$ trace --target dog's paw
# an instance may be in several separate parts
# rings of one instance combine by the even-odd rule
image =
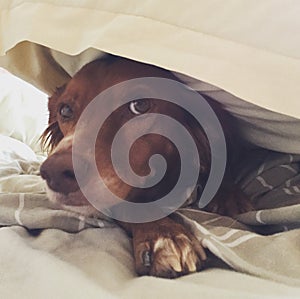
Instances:
[[[254,209],[252,204],[249,198],[241,191],[237,188],[224,192],[219,192],[215,198],[205,207],[205,210],[211,212],[222,215],[233,217],[240,214],[250,211]]]
[[[139,275],[148,275],[166,278],[175,278],[190,273],[198,271],[202,268],[203,262],[206,258],[205,252],[199,241],[182,226],[168,218],[163,219],[163,221],[157,221],[150,224],[151,225],[144,224],[142,229],[136,229],[133,237],[134,251],[136,267],[136,270]]]

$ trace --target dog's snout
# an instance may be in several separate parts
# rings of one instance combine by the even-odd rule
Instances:
[[[75,175],[73,166],[72,161],[72,155],[69,153],[60,153],[58,154],[54,154],[47,159],[42,165],[40,169],[40,173],[42,178],[46,180],[49,187],[52,190],[60,193],[67,194],[77,191],[79,188]]]

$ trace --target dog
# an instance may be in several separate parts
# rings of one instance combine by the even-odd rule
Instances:
[[[49,156],[40,168],[41,176],[46,180],[50,199],[72,210],[76,210],[86,215],[94,215],[98,212],[88,201],[82,192],[76,179],[72,159],[73,141],[77,122],[80,116],[89,103],[100,93],[117,84],[131,79],[149,77],[163,78],[179,81],[171,72],[158,67],[115,56],[109,55],[85,65],[66,85],[57,89],[49,99],[49,125],[42,136],[43,142],[49,151]],[[201,163],[198,179],[199,184],[204,186],[207,180],[211,164],[211,155],[209,143],[206,134],[197,121],[182,108],[174,104],[150,97],[146,99],[138,99],[127,104],[123,104],[105,120],[99,132],[95,147],[95,158],[98,170],[107,187],[120,198],[132,202],[150,202],[158,199],[169,192],[175,184],[180,171],[180,164],[177,150],[171,141],[156,134],[141,136],[134,144],[130,152],[130,164],[133,170],[140,176],[149,174],[148,158],[155,154],[161,154],[166,160],[168,166],[164,178],[156,186],[144,189],[133,187],[123,182],[115,172],[110,156],[112,141],[117,132],[124,124],[138,115],[150,113],[166,114],[184,125],[196,144]],[[173,278],[198,271],[203,268],[206,258],[205,251],[198,240],[181,224],[176,222],[170,215],[157,220],[143,223],[131,223],[123,221],[117,221],[132,237],[136,272],[140,275],[148,275],[167,278]],[[211,99],[206,98],[208,104],[212,107],[222,126],[226,140],[228,156],[224,178],[219,189],[211,202],[204,209],[208,211],[231,216],[252,209],[250,202],[234,183],[230,171],[232,162],[237,155],[236,136],[234,132],[235,123],[222,107]],[[82,169],[89,168],[86,157],[87,153],[77,153],[75,148],[75,154],[78,160],[82,162]],[[88,187],[91,191],[97,183],[94,177],[89,177],[87,170],[86,181]],[[124,144],[133,131],[125,129],[122,136]],[[116,99],[124,97],[123,90],[118,90],[113,94]],[[81,130],[82,136],[89,134],[89,124]],[[106,201],[105,196],[97,192],[100,201]],[[144,86],[136,87],[143,90]]]

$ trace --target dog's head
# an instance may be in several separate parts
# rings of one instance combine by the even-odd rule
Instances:
[[[110,87],[130,79],[146,77],[156,77],[177,80],[170,72],[157,67],[113,56],[107,58],[94,61],[85,66],[64,86],[58,89],[49,99],[49,125],[43,136],[44,143],[49,147],[50,155],[41,167],[41,175],[47,182],[50,199],[70,207],[80,207],[81,212],[92,213],[93,209],[81,191],[75,177],[72,159],[72,150],[77,159],[81,164],[82,171],[86,171],[86,184],[91,191],[97,183],[97,178],[89,175],[90,161],[90,152],[77,152],[73,147],[73,141],[77,123],[83,111],[96,96]],[[126,200],[140,202],[156,200],[169,192],[176,183],[180,172],[180,159],[178,151],[172,141],[158,134],[147,134],[137,139],[130,147],[129,161],[132,169],[138,176],[145,176],[150,173],[149,158],[156,154],[161,154],[167,162],[167,170],[164,177],[157,185],[147,188],[135,188],[123,182],[119,177],[114,169],[111,157],[111,151],[112,143],[116,134],[123,125],[137,116],[153,113],[159,115],[163,114],[171,117],[183,125],[194,139],[197,146],[201,164],[201,170],[198,178],[205,180],[209,171],[210,159],[209,143],[205,134],[195,119],[180,107],[174,104],[151,97],[151,90],[142,84],[134,87],[133,93],[138,94],[146,91],[149,97],[136,100],[120,105],[104,122],[98,133],[95,146],[95,158],[98,170],[106,186],[119,197]],[[124,128],[120,137],[125,149],[132,138],[135,128]],[[79,129],[78,136],[82,136],[82,139],[89,134],[93,127],[93,120],[90,120],[89,124]],[[126,97],[126,92],[120,88],[115,88],[113,94],[114,101]],[[149,122],[142,119],[137,123],[138,127],[148,129],[155,120],[155,118]],[[106,200],[99,190],[96,194],[101,202]]]

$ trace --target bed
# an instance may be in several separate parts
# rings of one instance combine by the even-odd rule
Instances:
[[[15,0],[0,2],[0,66],[35,86],[38,90],[23,83],[18,88],[8,89],[11,81],[20,82],[4,71],[0,72],[1,91],[0,98],[0,252],[0,294],[2,298],[183,298],[291,298],[300,298],[300,119],[299,94],[300,60],[299,17],[300,3],[296,1],[263,0],[259,1],[231,0],[226,2],[219,0],[181,1],[109,1],[27,1]],[[47,95],[64,83],[84,64],[105,54],[115,54],[169,69],[189,86],[221,102],[238,121],[242,137],[255,148],[246,158],[237,175],[236,179],[255,204],[256,211],[243,214],[233,219],[186,208],[180,210],[175,216],[191,229],[211,254],[211,269],[173,280],[150,277],[136,277],[133,266],[131,242],[126,234],[109,219],[84,217],[79,214],[58,208],[49,201],[45,193],[45,184],[39,175],[39,166],[45,158],[39,143],[39,137],[47,122]]]

